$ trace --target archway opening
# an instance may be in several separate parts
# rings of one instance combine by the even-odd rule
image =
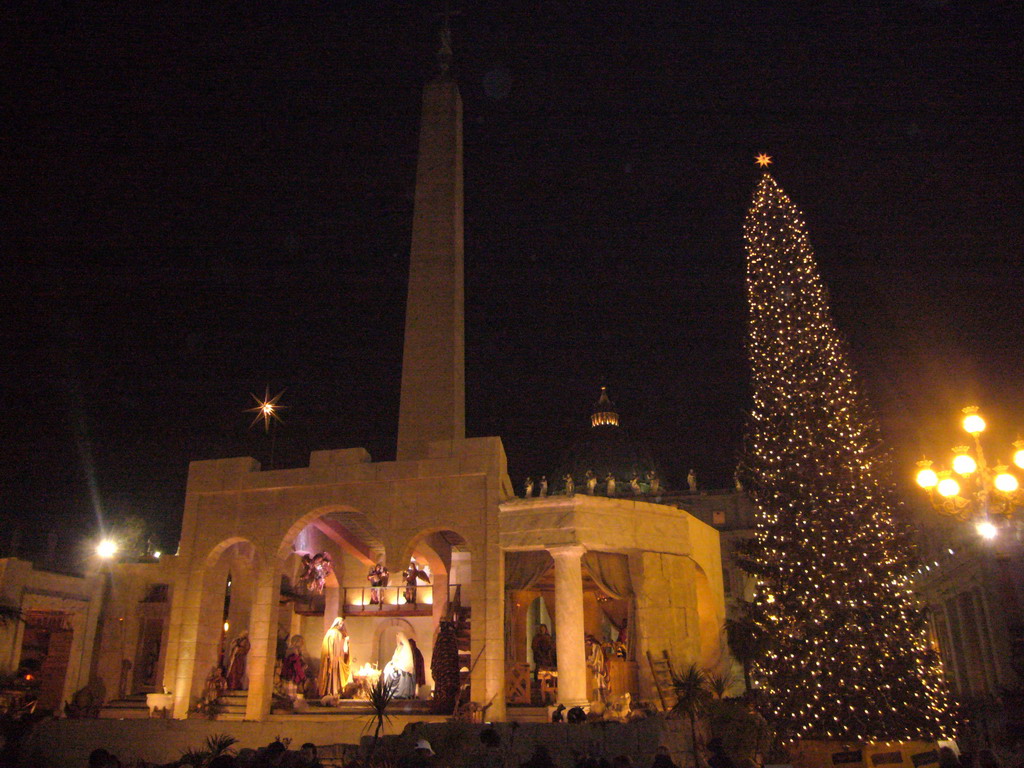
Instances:
[[[247,691],[249,680],[248,660],[250,620],[255,594],[254,563],[254,546],[245,539],[222,543],[210,553],[205,564],[202,582],[199,627],[195,648],[195,663],[192,688],[193,698],[197,698],[214,671],[218,671],[227,681],[228,690]]]
[[[319,698],[334,691],[320,691],[327,682],[319,679],[325,636],[336,618],[344,618],[348,652],[348,669],[352,674],[365,664],[375,665],[373,627],[360,619],[373,599],[368,573],[385,562],[385,547],[379,530],[367,516],[351,507],[334,507],[313,511],[301,517],[289,531],[280,547],[280,606],[276,625],[278,662],[273,689],[281,696]],[[305,673],[300,683],[295,681],[296,656]],[[355,695],[351,689],[342,695]]]

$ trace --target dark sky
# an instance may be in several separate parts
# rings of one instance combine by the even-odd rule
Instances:
[[[584,424],[601,383],[607,384],[626,424],[645,437],[677,485],[691,465],[709,485],[729,484],[747,402],[742,222],[757,176],[754,154],[773,154],[775,176],[805,214],[839,327],[847,335],[866,390],[902,463],[953,444],[956,410],[974,401],[1002,425],[992,436],[995,454],[1024,427],[1021,108],[1024,17],[1017,2],[889,2],[885,3],[464,3],[453,23],[458,75],[465,106],[467,432],[503,437],[513,478],[552,470]],[[420,91],[433,72],[440,2],[331,2],[327,3],[44,2],[4,6],[1,28],[6,97],[1,108],[3,306],[2,507],[22,519],[51,511],[89,532],[96,505],[110,520],[130,512],[152,520],[171,547],[177,536],[188,460],[250,454],[269,464],[270,440],[248,424],[249,393],[288,388],[274,455],[277,465],[304,465],[310,450],[362,445],[377,459],[393,459]]]

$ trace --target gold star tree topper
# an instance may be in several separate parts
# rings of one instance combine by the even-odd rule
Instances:
[[[762,153],[755,157],[755,162],[759,167],[765,168],[772,163],[772,157],[764,153]]]
[[[245,411],[257,413],[249,427],[255,426],[262,418],[265,432],[269,432],[270,423],[272,419],[276,420],[283,424],[277,412],[287,407],[279,404],[279,400],[284,393],[284,389],[272,398],[269,395],[269,386],[265,391],[265,395],[262,400],[254,394],[250,393],[250,395],[256,403],[256,406]]]

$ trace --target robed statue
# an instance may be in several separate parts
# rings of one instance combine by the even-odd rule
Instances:
[[[228,689],[233,690],[243,690],[247,688],[247,677],[246,673],[247,663],[247,655],[251,646],[247,631],[243,631],[232,641],[228,656],[226,678]]]
[[[328,696],[340,699],[346,687],[353,681],[350,666],[349,635],[342,617],[337,617],[325,635],[321,647],[320,668],[318,678],[318,692],[321,697]]]

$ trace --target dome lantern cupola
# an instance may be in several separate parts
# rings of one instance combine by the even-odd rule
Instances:
[[[595,428],[603,426],[619,426],[619,416],[615,409],[614,403],[610,400],[607,394],[606,387],[602,385],[599,400],[595,403],[591,418],[591,426]]]

